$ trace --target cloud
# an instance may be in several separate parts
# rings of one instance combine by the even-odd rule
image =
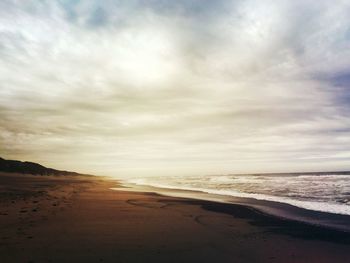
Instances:
[[[349,93],[347,89],[349,65],[349,4],[345,1],[277,1],[126,1],[8,1],[0,3],[0,154],[9,158],[28,159],[61,168],[104,174],[123,175],[170,173],[180,174],[343,169],[348,169],[349,117]]]

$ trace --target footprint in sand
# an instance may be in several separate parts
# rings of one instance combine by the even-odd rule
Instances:
[[[161,202],[148,200],[132,199],[130,199],[125,202],[127,203],[134,206],[138,206],[148,208],[163,208],[167,206],[169,204],[165,204]]]

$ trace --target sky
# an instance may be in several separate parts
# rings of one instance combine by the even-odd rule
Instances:
[[[110,176],[179,175],[312,171],[350,170],[350,2],[346,0],[264,0],[203,1],[189,0],[130,0],[126,1],[72,0],[1,0],[0,5],[0,156],[7,159],[31,160],[55,168]]]

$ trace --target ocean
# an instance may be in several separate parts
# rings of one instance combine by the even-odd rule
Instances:
[[[163,176],[129,179],[128,183],[155,187],[160,188],[185,190],[196,191],[217,195],[250,198],[289,204],[298,207],[310,210],[346,215],[350,215],[350,173],[308,173],[306,174],[280,174],[224,175],[190,176]]]

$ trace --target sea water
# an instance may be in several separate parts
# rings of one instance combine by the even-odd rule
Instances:
[[[350,215],[350,174],[338,173],[309,174],[274,174],[248,175],[218,175],[196,176],[162,176],[130,179],[128,182],[134,184],[151,186],[161,188],[176,189],[196,191],[219,195],[258,199],[284,203],[311,210],[339,214]]]

